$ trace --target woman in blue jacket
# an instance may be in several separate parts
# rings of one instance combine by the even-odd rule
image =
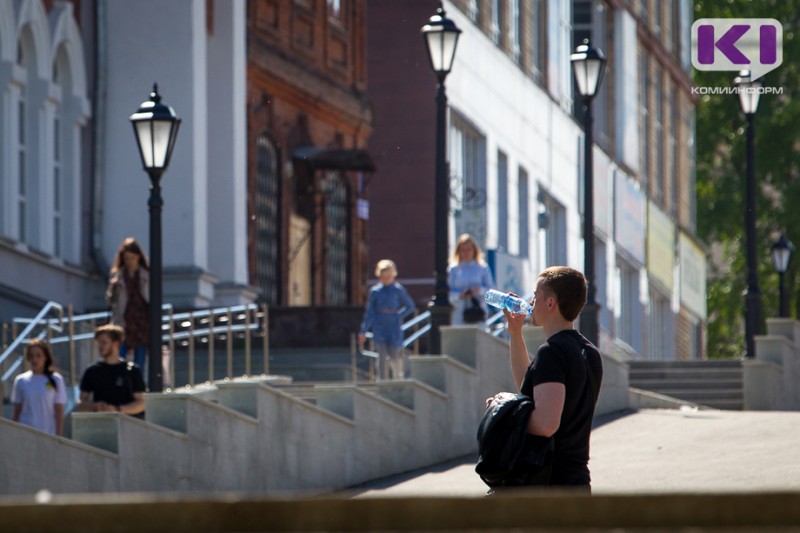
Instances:
[[[450,293],[450,302],[453,307],[451,325],[464,325],[464,310],[471,305],[473,296],[478,302],[486,317],[486,305],[484,301],[484,293],[495,286],[490,270],[483,260],[481,250],[476,241],[471,235],[465,233],[459,237],[454,255],[451,264],[448,269],[448,282]]]
[[[414,302],[404,287],[395,280],[398,273],[395,263],[387,258],[377,263],[375,274],[380,280],[370,290],[366,307],[360,330],[359,342],[364,343],[366,332],[372,331],[377,351],[380,355],[379,362],[379,376],[383,379],[389,379],[390,370],[392,379],[400,379],[404,377],[403,356],[402,319],[413,312],[415,308]]]

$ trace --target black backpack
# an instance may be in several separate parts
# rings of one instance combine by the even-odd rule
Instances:
[[[528,435],[527,430],[531,414],[534,408],[534,400],[524,395],[516,394],[506,399],[493,403],[485,412],[479,426],[477,435],[479,448],[479,456],[475,471],[489,487],[514,486],[546,483],[547,479],[535,481],[546,468],[549,472],[548,463],[552,458],[553,439]]]

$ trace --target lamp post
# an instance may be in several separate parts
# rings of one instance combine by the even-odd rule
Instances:
[[[788,268],[794,247],[792,243],[786,238],[785,234],[781,234],[780,238],[772,245],[771,250],[775,268],[779,275],[779,317],[789,317],[788,304],[785,292],[784,279],[785,274]]]
[[[163,389],[161,342],[161,321],[163,268],[162,267],[162,241],[161,216],[163,205],[160,183],[161,177],[169,164],[180,122],[171,106],[163,104],[155,83],[149,100],[142,103],[136,113],[129,117],[134,129],[144,170],[148,173],[151,183],[149,203],[150,227],[150,283],[149,306],[148,383],[150,392],[159,392]]]
[[[592,102],[603,79],[606,60],[601,50],[591,46],[588,39],[584,39],[583,43],[578,46],[570,58],[578,90],[583,98],[585,114],[584,123],[584,200],[583,234],[584,242],[584,273],[588,286],[587,302],[580,316],[580,325],[583,333],[589,341],[598,346],[599,341],[599,327],[598,318],[600,306],[596,300],[594,233],[593,168],[593,125]]]
[[[746,146],[746,172],[745,215],[747,262],[748,274],[745,301],[745,322],[746,358],[755,358],[755,347],[754,336],[759,333],[761,317],[761,300],[758,279],[756,252],[756,196],[754,142],[754,117],[758,106],[760,82],[752,80],[750,71],[743,69],[733,83],[738,87],[741,107],[747,121]]]
[[[438,87],[436,98],[437,111],[436,130],[435,214],[435,280],[434,295],[430,304],[431,314],[431,353],[441,353],[441,342],[440,327],[449,324],[451,309],[447,276],[448,211],[449,191],[448,163],[446,157],[446,141],[447,99],[445,91],[445,79],[452,67],[458,40],[461,31],[454,22],[446,17],[441,2],[436,12],[421,29],[432,69],[437,77]]]

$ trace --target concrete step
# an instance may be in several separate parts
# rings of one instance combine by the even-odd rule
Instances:
[[[325,382],[307,383],[296,383],[270,383],[269,385],[286,393],[315,405],[318,397],[318,392],[316,388],[317,383],[324,386]],[[357,383],[357,386],[361,389],[371,393],[377,393],[377,385],[366,383]],[[341,384],[342,382],[336,380],[335,384]]]
[[[744,408],[743,402],[740,400],[729,400],[723,399],[715,400],[707,399],[701,404],[707,407],[723,410],[743,410]]]
[[[673,378],[663,379],[636,379],[630,378],[630,386],[647,390],[659,391],[667,389],[706,390],[733,388],[743,388],[743,383],[742,379],[721,379],[717,380],[699,379],[677,379]]]
[[[664,395],[714,408],[739,410],[743,409],[743,374],[741,360],[704,360],[702,361],[631,361],[629,365],[629,378],[630,386]]]
[[[294,381],[316,382],[321,381],[352,381],[352,357],[349,347],[335,347],[333,348],[291,348],[271,349],[269,353],[269,373],[291,376]],[[179,387],[189,383],[189,351],[185,346],[175,351],[175,369],[174,384]],[[206,347],[196,346],[194,356],[194,383],[202,383],[209,380],[208,361],[208,352]],[[221,379],[227,375],[227,353],[218,347],[214,354],[214,379]],[[260,375],[264,370],[263,353],[260,346],[254,344],[251,349],[250,375]],[[241,376],[246,373],[245,356],[244,349],[235,349],[232,357],[233,377]],[[369,361],[364,357],[357,357],[356,361],[357,375],[358,379],[366,379],[368,375]]]
[[[742,360],[732,360],[726,359],[724,360],[694,360],[690,361],[668,360],[633,360],[628,362],[631,370],[642,368],[653,369],[713,369],[736,368],[741,368],[742,364]]]
[[[720,379],[740,379],[742,373],[742,369],[729,369],[725,368],[715,369],[684,369],[682,368],[670,369],[635,368],[630,370],[629,375],[631,380],[653,380],[669,378],[674,379],[684,379],[688,380],[697,379],[711,380]]]
[[[704,404],[704,400],[731,399],[742,399],[743,389],[739,388],[733,389],[707,390],[666,389],[660,389],[653,392],[685,400]]]

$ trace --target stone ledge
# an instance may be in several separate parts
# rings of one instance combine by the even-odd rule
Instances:
[[[446,531],[485,530],[498,531],[562,530],[598,532],[634,528],[690,529],[694,532],[727,530],[748,531],[796,531],[800,520],[800,493],[793,492],[591,496],[570,492],[519,491],[479,498],[430,497],[380,498],[317,497],[311,498],[262,498],[233,493],[199,496],[168,494],[108,494],[44,497],[45,503],[36,504],[33,498],[8,498],[0,503],[0,521],[8,530],[19,532],[56,530],[63,533],[107,531],[145,533],[150,531],[193,532],[240,531]]]

